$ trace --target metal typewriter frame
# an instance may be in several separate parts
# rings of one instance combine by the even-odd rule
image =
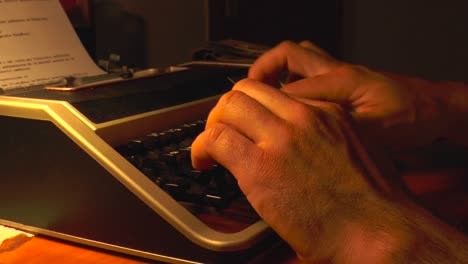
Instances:
[[[208,98],[159,110],[98,124],[92,122],[79,112],[68,102],[60,101],[0,96],[0,115],[3,116],[51,122],[106,170],[143,202],[158,214],[177,230],[194,243],[204,248],[219,252],[235,251],[248,248],[268,234],[270,234],[268,225],[264,221],[259,221],[240,232],[230,234],[218,232],[208,227],[157,186],[113,149],[113,147],[137,136],[158,129],[165,129],[180,123],[205,117],[217,100],[218,96]],[[193,263],[190,261],[154,254],[129,248],[125,248],[55,232],[0,219],[0,224],[6,225],[32,232],[101,248],[157,260],[185,263]]]

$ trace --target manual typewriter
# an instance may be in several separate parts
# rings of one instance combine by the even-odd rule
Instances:
[[[205,119],[221,94],[229,90],[234,82],[246,76],[246,68],[213,66],[187,65],[181,70],[74,91],[54,91],[38,88],[21,90],[0,96],[0,135],[2,139],[0,166],[2,170],[0,189],[0,224],[65,240],[159,261],[179,263],[246,263],[278,243],[276,236],[254,211],[241,193],[233,176],[219,165],[207,171],[197,171],[191,167],[190,146],[194,138],[204,129]]]

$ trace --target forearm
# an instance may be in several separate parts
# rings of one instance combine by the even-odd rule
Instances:
[[[446,136],[449,140],[453,140],[454,142],[468,146],[468,84],[459,83],[451,82],[441,82],[439,83],[435,83],[434,85],[440,94],[440,96],[444,98],[445,107],[447,115],[447,127]]]
[[[468,240],[463,234],[451,228],[420,208],[410,208],[405,205],[405,209],[393,208],[380,211],[372,217],[366,217],[365,221],[345,225],[345,236],[342,240],[344,245],[341,249],[342,254],[338,254],[338,259],[335,263],[355,263],[364,264],[368,263],[395,264],[462,264],[468,262]],[[371,219],[375,219],[374,223]]]
[[[410,91],[413,95],[416,112],[415,123],[419,129],[414,129],[415,134],[411,140],[420,141],[429,141],[427,143],[437,139],[444,138],[454,143],[468,146],[468,107],[468,84],[452,82],[442,82],[432,81],[391,73],[385,73],[385,75]]]

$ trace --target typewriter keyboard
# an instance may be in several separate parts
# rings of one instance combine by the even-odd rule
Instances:
[[[208,171],[200,171],[193,168],[191,164],[191,145],[196,136],[204,130],[206,120],[199,120],[194,122],[183,124],[178,127],[154,133],[132,140],[126,144],[116,147],[116,150],[151,180],[206,224],[210,226],[210,221],[216,221],[215,226],[219,229],[220,220],[225,223],[229,230],[222,228],[218,231],[237,232],[260,219],[252,208],[240,190],[235,179],[230,172],[218,164]]]

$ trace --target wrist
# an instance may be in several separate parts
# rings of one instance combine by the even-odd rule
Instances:
[[[388,264],[398,263],[396,256],[406,247],[409,247],[409,238],[406,238],[404,233],[398,234],[397,230],[370,230],[364,226],[350,224],[346,228],[346,236],[343,240],[346,246],[342,248],[340,253],[337,256],[337,263],[364,264],[371,264],[375,263]]]
[[[343,224],[341,243],[338,250],[337,259],[336,263],[365,264],[372,264],[376,263],[383,264],[401,264],[408,263],[409,257],[407,253],[418,243],[418,232],[417,227],[407,220],[411,218],[408,214],[412,214],[394,203],[382,201],[373,206],[363,210],[361,216]]]
[[[391,73],[385,73],[385,75],[395,81],[401,86],[408,90],[413,99],[413,104],[415,113],[415,117],[408,131],[414,144],[425,145],[431,143],[436,140],[442,138],[448,139],[455,142],[468,141],[465,137],[468,130],[468,126],[464,124],[468,118],[468,85],[460,83],[431,81],[420,78],[407,76]]]
[[[445,125],[444,137],[453,142],[459,144],[468,145],[468,139],[466,135],[468,134],[468,84],[449,82],[435,82],[434,86],[437,91],[438,96],[442,97],[443,103],[444,113],[442,117],[445,121],[446,127]]]
[[[445,139],[453,143],[466,145],[468,142],[466,135],[468,131],[468,85],[460,83],[450,82],[437,82],[414,78],[413,86],[408,87],[416,92],[416,99],[418,111],[418,122],[424,125],[424,131],[432,131],[432,141],[439,139]]]
[[[403,200],[398,203],[392,203],[382,204],[386,209],[379,210],[379,214],[372,214],[377,218],[373,221],[363,221],[355,222],[344,225],[343,237],[336,263],[353,263],[365,264],[370,263],[393,264],[405,264],[430,263],[451,264],[466,263],[468,256],[467,237],[435,217],[427,211],[408,200]]]

